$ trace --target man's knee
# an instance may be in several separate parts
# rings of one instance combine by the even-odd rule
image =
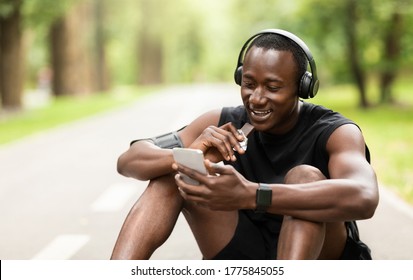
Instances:
[[[298,165],[288,171],[285,177],[284,182],[287,184],[308,183],[318,181],[326,179],[326,178],[321,171],[317,168],[313,166],[309,165]]]
[[[154,215],[154,214],[162,216],[166,215],[169,216],[168,212],[173,212],[178,211],[178,214],[183,206],[183,199],[179,192],[172,175],[167,175],[151,180],[146,189],[137,202],[131,210],[131,214],[137,211],[144,211],[148,215]]]
[[[174,196],[179,193],[177,186],[174,179],[174,175],[169,174],[168,175],[162,176],[155,179],[152,179],[149,183],[146,190],[148,192],[152,192],[158,195],[167,196]]]
[[[324,235],[326,227],[326,223],[322,222],[318,222],[306,220],[290,216],[284,216],[282,226],[285,227],[289,227],[294,229],[294,232],[302,233],[304,237],[305,236],[309,236],[310,232],[319,234]]]

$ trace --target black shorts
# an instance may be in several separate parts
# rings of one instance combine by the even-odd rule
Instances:
[[[240,210],[238,224],[232,240],[212,259],[217,260],[238,260],[253,259],[260,260],[277,258],[277,246],[283,217],[278,215],[267,214],[258,214],[253,211],[247,210]],[[359,238],[357,226],[355,222],[346,222],[347,231],[348,235],[345,248],[340,259],[347,260],[354,260],[371,259],[370,250]]]

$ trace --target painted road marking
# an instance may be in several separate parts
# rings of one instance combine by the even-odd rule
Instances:
[[[31,259],[36,260],[65,260],[69,259],[74,255],[90,240],[90,236],[86,235],[82,235],[60,235],[55,238],[42,250]]]
[[[111,186],[100,195],[91,206],[91,210],[95,212],[112,212],[119,211],[127,204],[130,199],[134,197],[137,199],[140,195],[139,190],[143,188],[141,188],[135,184],[129,183],[119,183]]]

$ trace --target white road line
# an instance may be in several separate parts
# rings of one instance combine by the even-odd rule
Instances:
[[[36,260],[66,260],[71,258],[75,254],[90,240],[90,236],[86,235],[59,235],[54,239],[42,250],[31,259]]]
[[[136,199],[140,196],[139,192],[141,188],[135,184],[129,183],[118,183],[120,184],[115,184],[111,186],[101,194],[91,206],[91,210],[95,212],[112,212],[121,210],[125,205],[132,197],[136,197]]]

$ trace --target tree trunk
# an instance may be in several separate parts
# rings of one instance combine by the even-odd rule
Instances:
[[[139,72],[138,83],[146,85],[149,84],[160,84],[163,80],[162,69],[163,71],[163,57],[161,37],[158,35],[153,34],[153,29],[144,26],[139,34],[138,40],[138,58]],[[153,21],[159,16],[157,11],[159,7],[156,6],[156,2],[149,0],[143,0],[141,3],[141,8],[144,12],[142,22],[150,26]]]
[[[139,83],[144,85],[153,84],[160,84],[162,81],[162,50],[159,42],[151,38],[146,34],[142,34],[140,42],[139,55],[139,62],[140,68]]]
[[[110,89],[110,84],[109,73],[106,60],[106,38],[104,28],[104,20],[105,8],[104,1],[100,0],[94,0],[95,19],[94,23],[95,27],[95,74],[96,90],[100,92],[104,92]]]
[[[0,91],[2,108],[7,109],[17,109],[21,108],[22,104],[23,76],[22,44],[21,17],[21,0],[13,0],[14,4],[13,10],[5,17],[0,17]]]
[[[83,6],[77,6],[63,18],[57,20],[51,27],[49,35],[50,45],[51,63],[53,72],[52,87],[52,91],[56,96],[67,95],[76,95],[90,93],[92,89],[92,75],[88,53],[88,49],[86,45],[84,34],[87,33],[87,25],[85,21],[88,17],[84,15],[85,11]]]
[[[394,101],[392,94],[392,87],[397,75],[397,69],[398,59],[400,55],[401,49],[401,42],[403,23],[403,18],[401,14],[396,10],[392,15],[385,37],[384,48],[384,60],[385,64],[381,72],[380,83],[380,87],[381,91],[380,96],[380,103],[390,103]]]
[[[350,69],[352,73],[356,83],[359,93],[359,104],[363,109],[369,106],[366,94],[366,89],[365,74],[361,65],[358,53],[357,38],[356,30],[357,16],[357,5],[356,0],[347,0],[347,8],[346,33],[348,56],[350,64]]]

